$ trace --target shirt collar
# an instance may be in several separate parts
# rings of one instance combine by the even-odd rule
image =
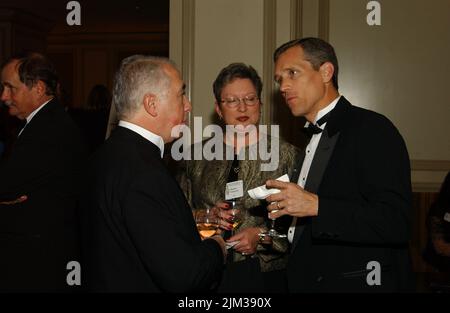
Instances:
[[[322,109],[318,112],[314,121],[314,123],[315,125],[317,121],[328,113],[333,110],[341,97],[342,96],[339,96],[328,105]],[[326,124],[326,122],[321,125],[317,125],[322,129],[324,129]],[[307,120],[304,127],[308,127],[310,123]]]
[[[164,142],[161,136],[157,135],[150,131],[144,128],[132,123],[126,121],[120,120],[118,126],[120,126],[128,129],[140,135],[157,146],[160,149],[161,153],[161,158],[163,157],[164,151]]]
[[[54,99],[52,98],[51,98],[36,109],[27,116],[29,117],[26,117],[26,124],[28,124],[37,113],[48,103],[52,100]]]

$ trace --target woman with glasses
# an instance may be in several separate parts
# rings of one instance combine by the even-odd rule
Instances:
[[[216,212],[221,219],[221,226],[225,238],[230,244],[228,259],[218,292],[284,292],[284,270],[287,259],[288,243],[286,238],[273,239],[262,235],[268,228],[268,220],[267,201],[251,199],[246,191],[265,184],[266,179],[275,179],[287,173],[291,180],[298,162],[299,152],[297,148],[279,139],[279,143],[271,137],[263,135],[258,129],[262,105],[261,100],[262,84],[261,79],[253,67],[240,63],[233,63],[222,69],[218,75],[213,85],[215,100],[215,110],[226,132],[223,142],[223,159],[182,161],[178,176],[179,181],[192,208],[197,209],[210,209]],[[266,160],[262,160],[260,153],[253,154],[259,149],[253,149],[264,140],[266,141],[267,150],[277,154],[279,162],[276,168],[269,171],[261,169]],[[240,214],[239,220],[233,220],[232,208]],[[281,218],[276,224],[283,224]],[[202,143],[204,147],[210,139]],[[224,201],[230,197],[232,201]],[[288,227],[289,221],[284,221]],[[231,155],[226,151],[232,151]]]

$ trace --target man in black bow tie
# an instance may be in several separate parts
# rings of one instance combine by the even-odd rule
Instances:
[[[69,262],[77,261],[78,249],[76,213],[78,181],[78,175],[85,151],[80,134],[76,126],[56,99],[58,81],[55,69],[47,58],[37,53],[27,53],[14,56],[7,60],[2,67],[1,76],[2,91],[1,100],[8,106],[9,114],[23,120],[24,124],[9,154],[0,164],[0,245],[2,252],[0,259],[0,292],[35,291],[69,291],[66,278],[68,272],[66,268]]]
[[[408,252],[408,241],[410,237],[411,189],[409,159],[405,143],[394,125],[384,116],[352,105],[338,93],[338,61],[332,46],[319,38],[307,38],[291,41],[279,47],[275,52],[275,79],[286,102],[294,116],[303,116],[307,119],[306,130],[311,136],[307,146],[298,182],[288,183],[268,180],[267,187],[278,188],[281,192],[268,197],[269,210],[280,210],[269,214],[275,218],[286,214],[294,217],[288,235],[292,248],[287,271],[290,292],[389,292],[410,290],[410,266]]]

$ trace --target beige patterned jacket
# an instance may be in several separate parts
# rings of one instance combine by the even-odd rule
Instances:
[[[269,225],[267,214],[267,202],[263,200],[254,200],[249,197],[247,191],[264,184],[269,179],[275,179],[287,173],[291,180],[296,171],[299,171],[299,149],[289,143],[279,140],[279,159],[278,168],[273,171],[261,171],[260,165],[266,161],[248,159],[248,146],[246,150],[246,159],[240,161],[239,166],[238,180],[243,180],[244,195],[237,204],[244,214],[243,222],[238,227],[237,231],[250,227],[262,227],[267,229]],[[232,164],[232,160],[192,160],[188,161],[180,161],[177,178],[190,204],[193,209],[211,208],[216,202],[225,200],[225,187],[230,169]],[[288,251],[288,243],[286,239],[276,239],[272,245],[259,244],[257,248],[257,255],[263,272],[281,269],[286,266]],[[284,223],[286,232],[291,220],[288,216],[277,222],[277,226]],[[234,253],[234,262],[242,260],[246,257],[238,253]],[[271,140],[268,140],[269,149],[271,149]]]

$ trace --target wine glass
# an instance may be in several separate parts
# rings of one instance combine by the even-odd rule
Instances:
[[[224,201],[229,204],[229,209],[227,210],[231,215],[231,216],[228,220],[228,222],[232,224],[232,235],[234,235],[236,230],[241,223],[242,221],[242,213],[240,209],[238,209],[236,204],[237,202],[236,200],[233,200],[229,201]]]
[[[282,234],[278,232],[275,228],[275,226],[276,218],[270,218],[271,222],[270,229],[266,232],[261,233],[258,235],[263,236],[268,236],[274,238],[286,238],[287,236],[286,234]],[[272,210],[271,213],[274,213],[278,211],[279,210]]]
[[[208,238],[214,235],[216,232],[219,226],[219,221],[217,216],[208,210],[196,210],[195,214],[195,218],[197,229],[202,239]]]

